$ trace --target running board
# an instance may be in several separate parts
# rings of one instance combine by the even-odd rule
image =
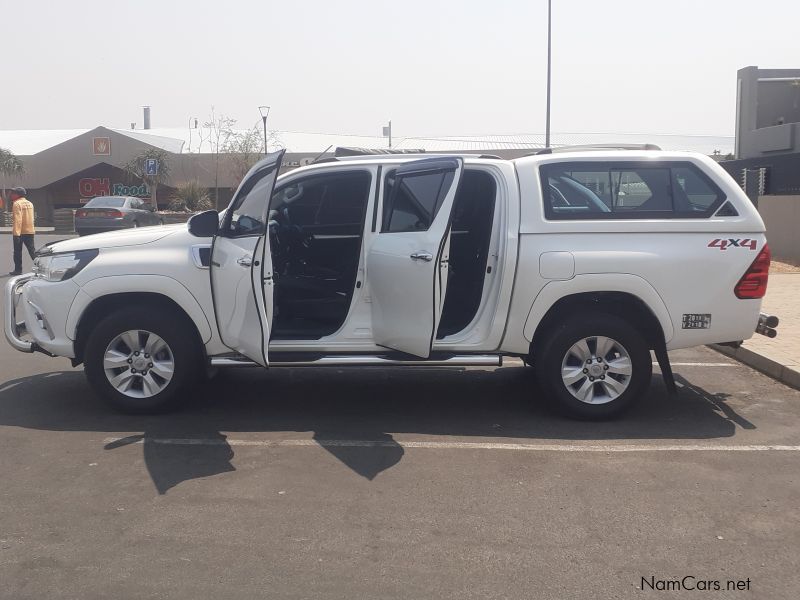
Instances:
[[[498,355],[457,355],[442,359],[412,359],[406,360],[388,358],[376,355],[345,355],[343,356],[323,356],[310,360],[270,362],[270,367],[314,367],[335,366],[339,367],[348,366],[448,366],[460,367],[473,366],[502,366],[502,357]],[[212,357],[210,361],[212,367],[222,368],[235,367],[248,367],[259,366],[254,362],[247,359],[242,359],[227,357]]]

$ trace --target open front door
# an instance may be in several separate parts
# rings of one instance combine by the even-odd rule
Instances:
[[[244,178],[231,202],[212,245],[210,275],[216,320],[222,343],[263,366],[268,366],[268,347],[272,315],[273,293],[272,266],[267,221],[268,207],[284,151],[268,155],[253,167]]]
[[[367,277],[371,291],[373,338],[377,344],[424,358],[428,358],[442,311],[447,284],[451,211],[463,168],[463,159],[446,157],[426,159],[407,163],[388,173],[383,194],[383,212],[380,230],[369,251],[367,259]]]

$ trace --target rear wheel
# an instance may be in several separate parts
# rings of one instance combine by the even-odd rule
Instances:
[[[131,413],[161,412],[176,407],[185,397],[185,392],[201,377],[202,353],[190,324],[172,314],[137,307],[121,309],[109,315],[96,326],[87,341],[84,359],[87,378],[97,393],[112,406],[121,411]]]
[[[569,319],[551,329],[537,354],[536,368],[539,380],[556,407],[569,416],[582,419],[601,419],[613,417],[629,407],[646,392],[652,373],[652,363],[647,342],[639,332],[624,320],[610,314],[594,313]]]

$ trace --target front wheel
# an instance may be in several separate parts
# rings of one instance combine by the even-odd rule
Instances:
[[[572,417],[582,419],[603,419],[615,416],[628,408],[643,395],[649,385],[652,373],[652,363],[648,344],[641,334],[624,320],[609,314],[596,313],[567,320],[550,331],[537,356],[536,366],[538,377],[551,401],[563,412]]]
[[[185,397],[185,393],[201,376],[202,355],[197,338],[190,329],[190,324],[172,314],[142,307],[119,309],[109,315],[96,326],[88,339],[84,355],[85,371],[90,384],[105,401],[118,410],[129,413],[147,413],[162,412],[176,407]]]

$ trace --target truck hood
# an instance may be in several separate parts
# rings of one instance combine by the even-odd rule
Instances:
[[[183,223],[174,225],[137,228],[96,234],[55,242],[49,246],[54,253],[79,251],[77,250],[111,248],[150,244],[178,231],[187,229],[187,225]]]

